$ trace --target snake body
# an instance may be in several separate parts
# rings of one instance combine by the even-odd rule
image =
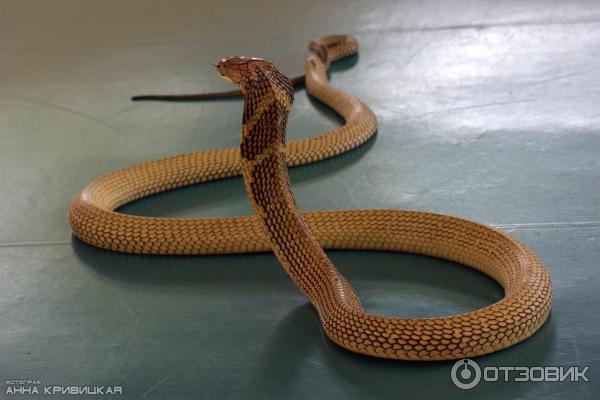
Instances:
[[[266,60],[236,57],[221,61],[217,69],[223,77],[239,85],[244,96],[243,122],[240,148],[227,148],[186,154],[141,164],[113,172],[90,183],[71,202],[69,217],[74,234],[87,243],[110,250],[149,254],[217,254],[273,251],[291,278],[315,307],[325,332],[332,341],[351,351],[377,357],[406,360],[444,360],[478,356],[511,346],[529,337],[543,325],[551,309],[551,281],[543,264],[526,246],[498,229],[455,217],[418,211],[364,209],[360,210],[300,212],[293,198],[286,168],[335,156],[358,146],[374,134],[377,124],[374,114],[362,101],[329,85],[326,73],[330,63],[358,51],[356,39],[348,36],[331,36],[312,41],[305,65],[307,89],[311,94],[331,107],[346,120],[342,127],[317,137],[285,143],[286,124],[293,98],[291,82]],[[430,318],[396,318],[369,314],[364,311],[356,292],[330,261],[322,248],[400,251],[439,257],[472,267],[496,279],[504,287],[505,297],[490,306],[460,315]],[[173,219],[135,216],[115,212],[117,208],[132,201],[161,191],[242,174],[246,188],[256,216],[198,219]]]

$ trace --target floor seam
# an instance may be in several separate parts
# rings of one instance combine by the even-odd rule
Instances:
[[[8,242],[0,243],[0,248],[19,247],[24,247],[45,246],[60,246],[69,245],[73,242],[69,241],[23,241],[21,242]]]
[[[503,224],[493,224],[494,227],[502,229],[533,229],[556,228],[573,228],[600,227],[600,221],[583,221],[581,222],[559,222],[537,223],[525,223]]]

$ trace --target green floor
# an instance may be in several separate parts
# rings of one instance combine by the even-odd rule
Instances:
[[[600,388],[600,267],[600,129],[600,3],[581,1],[252,1],[51,1],[0,1],[0,398],[27,398],[6,393],[12,379],[39,379],[43,385],[122,385],[127,399],[280,399],[471,398],[592,399]],[[353,208],[403,208],[447,213],[502,227],[532,248],[549,268],[554,286],[554,306],[550,319],[536,335],[511,349],[477,359],[481,366],[589,366],[587,383],[482,383],[470,391],[457,389],[450,380],[451,362],[431,363],[388,362],[352,354],[331,343],[323,334],[317,316],[270,254],[209,257],[163,257],[122,255],[93,248],[72,238],[66,218],[68,202],[87,182],[114,169],[147,160],[195,150],[238,145],[242,103],[240,99],[189,104],[131,103],[128,96],[145,92],[195,92],[229,88],[208,65],[223,56],[238,54],[267,57],[292,76],[301,73],[305,46],[312,37],[334,33],[353,33],[361,44],[360,55],[333,67],[331,82],[359,97],[372,107],[381,123],[377,136],[362,147],[337,158],[290,171],[299,206],[305,210]],[[498,284],[483,275],[448,262],[405,254],[331,251],[331,257],[358,290],[368,311],[400,316],[431,316],[462,312],[488,305],[503,296]],[[250,214],[241,178],[161,194],[125,207],[125,212],[144,215],[189,217]],[[289,125],[289,138],[307,137],[339,125],[338,117],[299,89]]]

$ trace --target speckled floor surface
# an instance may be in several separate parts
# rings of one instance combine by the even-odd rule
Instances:
[[[265,399],[487,398],[592,399],[600,388],[599,296],[600,170],[600,3],[589,1],[245,1],[60,1],[0,1],[0,307],[0,398],[26,398],[7,394],[12,379],[38,379],[45,385],[123,385],[125,398]],[[368,102],[380,119],[378,136],[360,148],[340,157],[290,171],[299,205],[306,210],[333,208],[405,208],[447,213],[502,227],[534,249],[550,270],[554,285],[554,310],[548,322],[534,337],[508,350],[477,359],[481,366],[589,366],[587,383],[482,382],[473,390],[456,389],[450,378],[451,362],[422,364],[383,361],[355,355],[336,347],[323,335],[316,314],[287,277],[273,256],[165,257],[135,256],[105,252],[72,239],[66,218],[69,200],[89,181],[116,168],[177,153],[238,144],[242,104],[240,99],[188,104],[131,103],[128,96],[145,92],[197,92],[229,88],[208,64],[230,54],[267,57],[292,76],[301,73],[306,44],[315,36],[336,33],[355,34],[361,45],[360,55],[333,67],[331,82]],[[405,254],[331,251],[333,259],[359,291],[368,311],[401,316],[429,316],[463,312],[490,304],[503,296],[500,287],[483,275],[451,263]],[[142,215],[194,217],[251,213],[240,178],[165,193],[127,206],[123,211]],[[338,117],[299,89],[288,129],[290,138],[306,137],[339,125]]]

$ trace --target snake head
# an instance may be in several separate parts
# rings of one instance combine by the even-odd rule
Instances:
[[[234,56],[232,57],[221,59],[216,67],[219,74],[222,78],[234,84],[241,85],[246,81],[259,69],[272,63],[259,58],[253,58],[241,56]]]

